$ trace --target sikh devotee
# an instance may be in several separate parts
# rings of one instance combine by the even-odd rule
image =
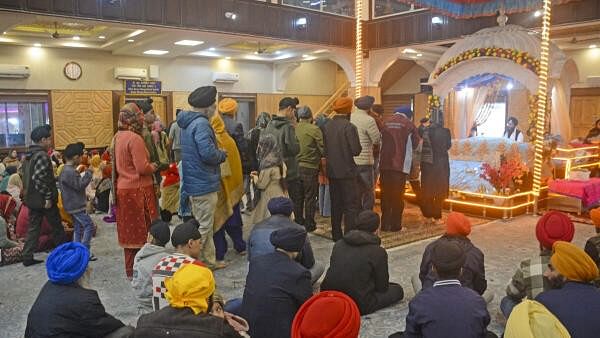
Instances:
[[[313,296],[304,303],[295,316],[292,326],[292,338],[333,337],[358,338],[360,327],[360,313],[358,308],[352,299],[343,293],[335,291],[323,291]]]
[[[28,316],[25,337],[31,338],[52,337],[133,337],[133,328],[125,326],[122,322],[106,312],[96,291],[90,288],[90,280],[91,270],[88,265],[90,256],[90,250],[80,242],[69,242],[61,245],[53,250],[48,257],[46,263],[46,269],[48,280],[44,285],[30,311]]]
[[[505,130],[503,136],[504,137],[517,142],[523,142],[523,134],[521,130],[517,128],[519,121],[514,117],[510,117],[507,122]]]
[[[398,302],[403,299],[404,293],[403,288],[398,284],[389,282],[388,259],[386,250],[380,246],[381,241],[375,233],[380,226],[380,219],[378,214],[368,209],[360,213],[356,222],[356,229],[348,232],[335,244],[331,255],[330,266],[321,285],[321,290],[333,290],[342,292],[350,296],[359,307],[361,315],[369,314]]]

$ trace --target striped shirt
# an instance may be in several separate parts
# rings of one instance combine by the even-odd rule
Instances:
[[[459,280],[455,279],[450,279],[446,280],[441,280],[434,282],[433,287],[442,286],[449,286],[453,285],[462,286]]]

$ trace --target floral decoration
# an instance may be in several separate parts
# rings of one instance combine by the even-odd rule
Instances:
[[[436,115],[436,113],[440,110],[441,104],[440,97],[436,95],[429,95],[428,98],[428,105],[426,115],[427,118],[431,118],[431,117]]]
[[[503,157],[499,168],[495,168],[487,162],[482,164],[480,177],[488,181],[496,190],[498,194],[502,194],[510,188],[522,185],[523,177],[529,172],[529,168],[521,161],[517,159],[507,159]]]
[[[451,59],[446,64],[435,70],[433,78],[437,78],[444,72],[456,65],[464,61],[479,57],[497,57],[511,60],[538,75],[540,71],[540,61],[527,53],[513,49],[508,48],[490,47],[485,48],[477,48],[463,52]]]

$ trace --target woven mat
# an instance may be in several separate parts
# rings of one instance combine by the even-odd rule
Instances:
[[[445,225],[436,226],[432,225],[425,226],[423,217],[419,208],[415,205],[407,203],[405,207],[403,215],[402,230],[398,232],[394,232],[380,231],[379,236],[382,242],[382,246],[387,249],[399,246],[413,242],[442,235],[445,231]],[[312,233],[325,238],[332,239],[330,218],[319,217],[316,218],[317,229]],[[473,226],[484,224],[490,221],[489,219],[475,217],[467,215]],[[445,222],[448,213],[444,210],[442,218]],[[375,211],[379,212],[377,206]]]

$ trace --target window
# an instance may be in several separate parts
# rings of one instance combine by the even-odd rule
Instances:
[[[281,4],[292,6],[305,8],[344,16],[354,17],[355,13],[355,0],[282,0]]]
[[[48,102],[46,97],[0,97],[0,148],[26,147],[32,144],[30,137],[31,132],[35,127],[45,124],[49,124],[49,111]]]
[[[412,12],[420,10],[424,10],[419,8],[415,8],[414,5],[404,3],[397,0],[373,0],[372,4],[373,8],[373,18],[376,18],[388,16]]]

